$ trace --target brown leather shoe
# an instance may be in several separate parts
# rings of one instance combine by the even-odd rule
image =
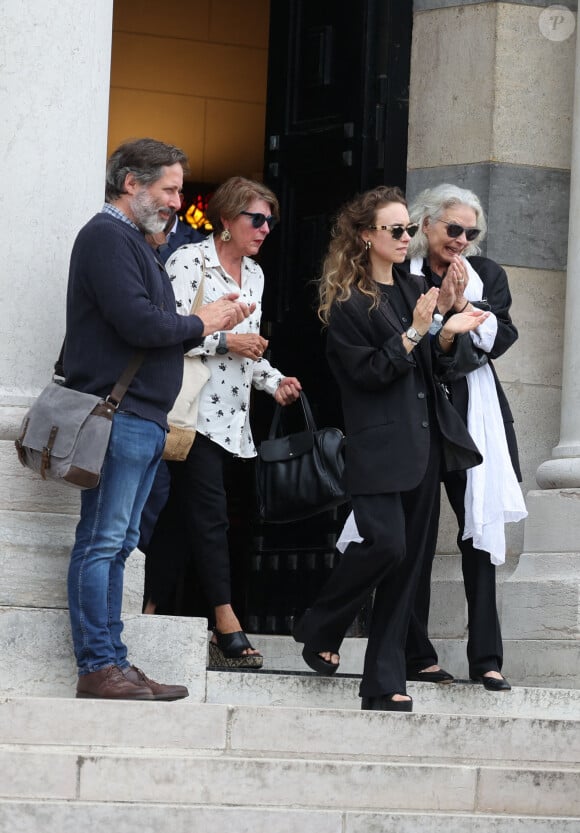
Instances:
[[[155,700],[152,690],[148,685],[141,681],[137,684],[126,678],[119,666],[111,665],[98,671],[79,676],[76,693],[76,698],[94,698],[128,700]]]
[[[133,665],[123,669],[123,673],[126,679],[137,685],[145,685],[151,690],[154,700],[172,701],[188,697],[189,693],[187,687],[180,685],[174,685],[162,684],[148,678],[142,670]]]

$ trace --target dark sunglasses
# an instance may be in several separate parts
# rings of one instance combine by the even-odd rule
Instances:
[[[267,223],[269,230],[272,230],[279,220],[272,215],[267,216],[262,213],[255,212],[241,211],[240,214],[251,217],[252,226],[256,229],[261,228],[265,222]]]
[[[369,230],[381,230],[390,231],[390,232],[394,240],[400,240],[405,232],[412,238],[417,232],[420,226],[416,223],[411,223],[406,226],[399,224],[375,226],[377,225],[368,226]]]
[[[440,220],[443,223],[447,226],[447,235],[451,238],[455,239],[460,237],[464,232],[466,237],[467,241],[472,242],[481,234],[481,230],[475,227],[470,228],[466,228],[456,223]]]

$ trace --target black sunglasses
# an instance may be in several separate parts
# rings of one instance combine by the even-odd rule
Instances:
[[[456,223],[441,220],[439,221],[447,225],[447,235],[451,238],[455,239],[460,237],[463,232],[465,234],[467,241],[472,242],[481,234],[481,230],[475,227],[466,228]]]
[[[277,218],[272,215],[267,216],[262,213],[255,212],[241,211],[240,214],[251,217],[252,226],[256,229],[261,228],[266,221],[268,225],[269,230],[272,230],[278,222]]]
[[[389,230],[394,240],[400,240],[405,232],[412,238],[417,232],[420,226],[416,223],[412,223],[407,225],[398,224],[375,226],[377,225],[368,226],[369,230]]]

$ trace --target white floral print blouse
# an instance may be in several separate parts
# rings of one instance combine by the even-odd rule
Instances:
[[[212,373],[200,394],[197,429],[202,434],[234,455],[244,458],[257,456],[251,432],[249,417],[249,405],[251,386],[274,395],[283,375],[264,358],[256,361],[233,353],[222,355],[216,354],[220,333],[205,337],[201,345],[188,352],[188,356],[201,356]],[[216,301],[226,293],[237,292],[246,304],[256,303],[256,310],[230,332],[237,333],[259,333],[264,276],[261,267],[251,258],[243,257],[240,288],[234,279],[225,272],[219,261],[212,234],[205,241],[180,247],[167,261],[166,269],[172,284],[179,314],[189,314],[202,277],[202,255],[205,262],[205,272],[203,286],[204,304]]]

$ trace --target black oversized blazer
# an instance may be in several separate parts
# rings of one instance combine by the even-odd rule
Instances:
[[[382,300],[378,308],[371,309],[372,301],[356,288],[348,300],[333,304],[328,328],[327,353],[330,366],[340,389],[346,430],[346,485],[352,495],[407,491],[418,486],[426,471],[431,439],[427,396],[432,398],[440,430],[445,470],[465,469],[480,463],[482,459],[458,413],[449,402],[442,386],[433,379],[434,370],[453,367],[454,354],[444,354],[438,349],[437,340],[426,336],[409,355],[404,348],[401,335],[405,329],[388,303]],[[395,266],[392,272],[411,312],[420,294],[427,289],[423,278],[408,275]]]

